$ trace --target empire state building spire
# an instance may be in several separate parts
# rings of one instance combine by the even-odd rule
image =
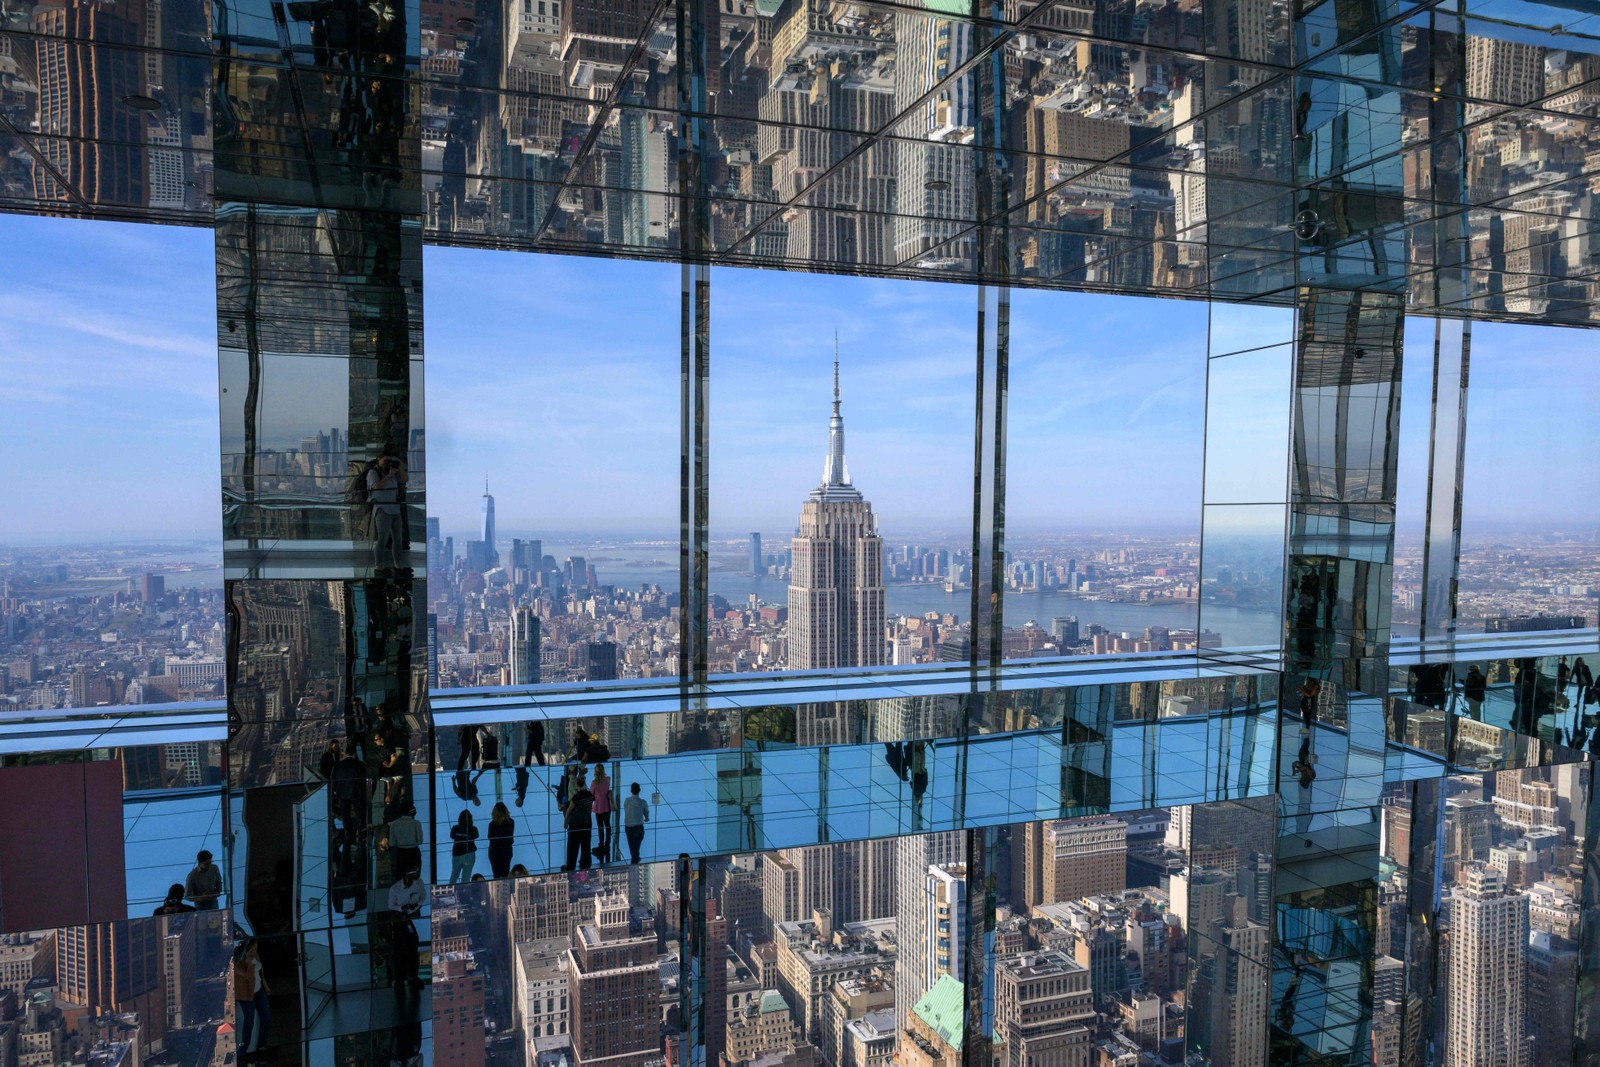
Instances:
[[[863,495],[851,484],[845,454],[844,428],[841,411],[840,366],[838,355],[838,339],[836,330],[835,345],[833,405],[829,426],[829,445],[822,483],[810,493],[812,499],[830,501],[860,501]]]

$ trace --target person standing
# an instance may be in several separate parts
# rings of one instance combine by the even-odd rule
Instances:
[[[222,892],[222,880],[219,868],[213,865],[211,851],[201,850],[197,854],[195,867],[187,875],[184,885],[185,896],[199,909],[211,909],[216,907]]]
[[[475,865],[476,841],[480,835],[478,830],[474,825],[470,812],[464,810],[460,813],[457,824],[451,829],[452,851],[452,869],[450,884],[456,884],[468,881]]]
[[[610,779],[606,775],[603,764],[596,764],[591,789],[594,799],[592,807],[598,831],[596,854],[598,861],[603,864],[611,861],[611,854],[613,837],[612,822],[613,803]]]
[[[232,967],[238,1038],[237,1061],[244,1064],[259,1061],[269,1036],[270,1014],[268,1003],[269,988],[264,978],[259,953],[259,943],[252,939],[246,942],[235,958]]]
[[[491,867],[492,877],[497,878],[509,877],[515,832],[515,825],[504,802],[497,802],[492,809],[491,820],[487,831],[488,845],[488,856]]]
[[[423,839],[423,829],[416,815],[415,807],[410,805],[389,825],[389,845],[394,851],[394,869],[402,872],[421,869],[421,847]]]
[[[575,773],[572,783],[572,789],[563,811],[567,840],[565,863],[561,869],[566,873],[577,869],[588,870],[591,865],[592,806],[595,795],[587,788],[583,772],[579,770]]]
[[[649,804],[642,798],[639,783],[630,783],[630,795],[624,800],[622,816],[623,826],[630,853],[630,862],[635,865],[640,864],[640,850],[644,835],[645,825],[649,818]]]

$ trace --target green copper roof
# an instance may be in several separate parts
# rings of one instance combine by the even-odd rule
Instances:
[[[931,11],[948,16],[967,18],[973,15],[973,6],[970,0],[922,0],[924,6]]]
[[[943,974],[927,993],[911,1010],[932,1028],[954,1050],[962,1049],[964,1031],[964,985],[948,974]]]
[[[789,1010],[787,1002],[777,990],[765,990],[762,995],[760,1002],[760,1012],[764,1014]]]

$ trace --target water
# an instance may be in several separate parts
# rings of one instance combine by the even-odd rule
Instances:
[[[1076,615],[1082,628],[1096,623],[1113,632],[1139,634],[1151,626],[1190,630],[1197,625],[1198,606],[1193,602],[1171,601],[1141,602],[1101,601],[1058,590],[1025,593],[1007,592],[1004,603],[1006,625],[1017,628],[1031,619],[1047,629],[1053,617]],[[594,565],[599,582],[628,589],[651,583],[667,590],[679,589],[679,568],[675,545],[565,545],[547,541],[543,550],[560,562],[568,556],[581,556]],[[733,553],[722,552],[712,557],[709,591],[736,605],[743,605],[752,593],[765,603],[786,605],[788,581],[738,572],[744,560]],[[1261,610],[1219,605],[1206,605],[1204,627],[1221,635],[1226,646],[1276,644],[1281,638],[1281,623],[1277,614]],[[948,592],[939,583],[903,583],[887,585],[887,610],[890,615],[920,616],[930,612],[951,613],[966,621],[971,615],[971,589]]]

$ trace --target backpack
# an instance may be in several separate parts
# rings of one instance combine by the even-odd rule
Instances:
[[[577,797],[572,801],[565,814],[564,825],[567,830],[583,831],[590,828],[590,821],[592,798]]]
[[[253,995],[253,987],[254,983],[252,969],[246,956],[242,954],[232,961],[232,980],[234,988],[234,996],[236,1000],[249,1000]]]
[[[609,762],[611,758],[610,750],[604,743],[598,740],[592,740],[589,749],[587,762],[595,764]]]

